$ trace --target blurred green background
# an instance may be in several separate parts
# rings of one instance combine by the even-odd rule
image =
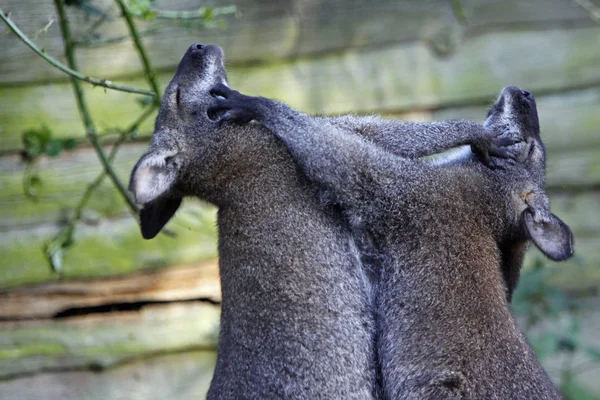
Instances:
[[[123,1],[140,38],[136,46],[118,0],[4,0],[0,8],[47,54],[67,64],[56,2],[66,8],[77,69],[89,76],[148,90],[163,89],[188,46],[195,42],[218,44],[225,49],[230,85],[243,93],[279,99],[304,112],[324,114],[358,113],[421,121],[462,118],[483,121],[487,108],[504,86],[515,85],[533,92],[537,98],[543,137],[548,149],[548,189],[553,211],[572,227],[576,241],[576,256],[564,263],[551,263],[532,249],[512,307],[547,370],[567,399],[600,399],[600,311],[598,304],[600,237],[600,0],[416,0],[410,1],[322,0],[154,1]],[[69,77],[44,61],[14,35],[5,24],[0,24],[0,399],[132,399],[203,398],[212,374],[218,330],[220,293],[216,263],[215,209],[198,201],[188,201],[168,227],[172,234],[144,242],[123,198],[111,181],[101,176],[102,167],[88,136]],[[113,169],[123,183],[151,136],[156,102],[150,97],[81,84],[98,140],[107,153],[116,148]],[[131,129],[140,116],[147,117]]]

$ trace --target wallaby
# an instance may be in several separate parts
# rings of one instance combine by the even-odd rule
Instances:
[[[520,141],[509,148],[515,159],[498,160],[495,169],[476,162],[437,168],[422,161],[398,157],[358,136],[345,134],[335,125],[308,117],[279,102],[263,98],[245,96],[219,84],[212,92],[217,97],[208,114],[218,114],[221,124],[259,121],[283,142],[308,178],[322,186],[343,210],[351,225],[370,234],[372,251],[378,254],[378,273],[376,289],[377,339],[384,399],[559,399],[560,395],[545,373],[509,311],[502,273],[503,245],[529,237],[550,259],[561,260],[573,254],[573,239],[569,228],[549,211],[549,204],[541,186],[545,156],[539,133],[537,110],[533,94],[514,87],[506,87],[490,111],[484,126]]]
[[[242,127],[222,127],[207,117],[207,110],[213,101],[208,89],[227,80],[220,47],[195,44],[187,51],[164,95],[150,148],[133,169],[130,185],[137,202],[144,205],[140,215],[142,233],[145,238],[153,238],[175,213],[184,196],[196,196],[218,206],[220,270],[223,300],[217,364],[208,397],[212,399],[249,398],[369,398],[378,396],[371,273],[362,267],[351,230],[336,207],[323,205],[316,186],[307,181],[283,145],[258,123]],[[484,135],[485,130],[481,125],[466,121],[428,124],[403,123],[375,118],[341,117],[331,121],[346,132],[360,134],[392,150],[404,150],[407,156],[417,157],[464,144],[470,144],[483,160],[488,159],[487,152],[494,140]]]

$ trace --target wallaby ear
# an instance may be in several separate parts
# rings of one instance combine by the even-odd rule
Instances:
[[[177,152],[172,151],[158,153],[150,152],[144,155],[137,163],[132,172],[129,185],[129,189],[133,192],[136,203],[141,204],[146,204],[168,193],[173,187],[176,181],[178,169],[178,164],[175,158]]]
[[[182,202],[182,198],[160,198],[150,203],[146,204],[140,212],[140,219],[142,236],[146,239],[151,239],[155,237],[176,212]]]
[[[161,152],[149,152],[140,159],[134,168],[130,180],[129,188],[134,194],[136,203],[145,205],[140,214],[142,236],[146,239],[154,238],[174,214],[183,200],[179,197],[169,196],[176,182],[179,166],[175,151],[165,151]]]
[[[573,235],[569,227],[561,220],[553,214],[550,214],[550,221],[535,222],[533,215],[530,211],[525,211],[524,215],[525,227],[530,238],[533,242],[546,256],[555,261],[561,261],[570,257],[574,252],[574,242]]]

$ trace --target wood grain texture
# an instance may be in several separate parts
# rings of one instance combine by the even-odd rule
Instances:
[[[0,379],[43,371],[62,371],[72,369],[99,369],[111,367],[123,362],[151,354],[195,349],[214,350],[218,336],[220,308],[216,306],[200,302],[175,304],[146,306],[141,311],[121,312],[113,312],[108,315],[97,314],[58,320],[46,320],[11,322],[0,322]]]
[[[567,1],[557,0],[502,1],[494,0],[461,2],[467,22],[461,26],[452,10],[448,1],[430,0],[403,2],[388,0],[367,3],[363,1],[319,0],[309,2],[301,0],[239,0],[234,2],[208,1],[201,4],[220,6],[235,4],[238,10],[237,16],[226,16],[227,28],[220,30],[208,30],[193,24],[183,24],[171,21],[136,22],[142,32],[152,28],[152,33],[144,38],[153,65],[164,69],[174,67],[188,45],[199,40],[208,43],[217,43],[223,47],[232,63],[266,62],[290,58],[304,57],[320,53],[342,51],[420,40],[428,43],[434,51],[451,52],[463,35],[474,35],[515,26],[527,29],[554,24],[588,26],[593,24],[586,12]],[[21,43],[15,44],[16,40],[3,25],[0,29],[0,84],[23,82],[43,82],[49,79],[67,79],[63,75],[48,66]],[[47,32],[39,32],[55,14],[53,4],[30,0],[4,0],[3,9],[11,11],[12,19],[48,53],[57,57],[62,56],[62,43],[57,23],[51,25]],[[103,48],[81,49],[78,56],[83,72],[102,78],[139,74],[142,68],[129,40]],[[126,28],[111,0],[95,0],[90,4],[112,17],[95,31],[102,38],[113,38],[127,34]],[[80,10],[68,8],[75,37],[80,39],[97,16],[87,16]],[[193,0],[174,1],[160,0],[155,2],[158,9],[195,10],[200,4]]]
[[[0,382],[0,398],[7,400],[42,399],[47,400],[104,400],[109,399],[132,400],[203,399],[208,389],[216,360],[216,353],[212,351],[188,351],[179,353],[152,357],[130,363],[100,373],[88,371],[74,371],[58,373],[46,373],[10,381]]]
[[[125,303],[180,301],[184,300],[205,299],[220,303],[221,297],[218,267],[216,260],[195,265],[175,266],[162,270],[141,272],[118,277],[90,280],[68,281],[56,282],[20,288],[15,290],[0,292],[0,320],[17,319],[50,318],[59,313],[71,309]]]
[[[416,109],[435,109],[466,105],[483,105],[493,100],[503,86],[512,85],[524,87],[538,96],[548,93],[592,87],[597,89],[600,84],[600,52],[590,51],[600,40],[600,26],[567,30],[505,31],[467,38],[450,58],[440,58],[431,52],[426,42],[409,42],[380,47],[334,53],[291,61],[276,60],[269,64],[228,67],[231,85],[243,93],[279,99],[304,112],[329,114],[355,112],[369,113],[408,111]],[[20,87],[0,87],[0,150],[16,150],[21,148],[21,135],[24,130],[48,126],[57,137],[73,136],[82,138],[83,130],[72,96],[71,88],[66,83]],[[135,100],[138,96],[86,86],[85,91],[91,105],[91,112],[101,130],[123,128],[132,122],[142,110]],[[174,68],[159,75],[160,86],[164,87],[172,77]],[[116,82],[139,87],[143,85],[141,77],[129,80]],[[140,128],[146,136],[153,128],[150,120]],[[556,47],[547,46],[549,42],[555,43]]]

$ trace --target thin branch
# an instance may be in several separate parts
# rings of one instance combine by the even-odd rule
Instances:
[[[106,79],[99,79],[90,77],[80,73],[74,68],[66,66],[47,54],[28,38],[9,18],[1,9],[0,12],[0,17],[8,26],[25,44],[46,61],[58,69],[69,75],[73,78],[90,83],[95,86],[101,86],[109,89],[131,93],[136,93],[151,96],[155,96],[155,93],[151,91],[118,85]]]
[[[160,107],[161,98],[159,86],[156,80],[155,73],[151,67],[147,54],[130,12],[124,0],[116,0],[120,7],[127,24],[135,45],[137,49],[144,68],[145,74],[152,89],[156,95],[154,98],[154,104]]]
[[[76,225],[81,219],[83,215],[83,211],[95,191],[102,183],[107,175],[106,170],[102,170],[98,176],[89,184],[74,209],[74,213],[65,227],[51,240],[44,245],[44,250],[49,261],[54,271],[59,272],[61,264],[55,255],[61,252],[63,248],[67,246],[73,241],[73,237]],[[153,105],[145,110],[128,128],[120,133],[107,158],[109,162],[112,162],[116,156],[120,147],[139,127],[155,110],[155,106]]]
[[[71,77],[71,81],[74,89],[74,92],[83,122],[85,126],[88,137],[97,154],[104,169],[111,179],[134,215],[137,217],[139,210],[128,191],[114,171],[101,145],[98,137],[79,81],[75,77]],[[69,24],[66,15],[62,0],[55,0],[55,4],[58,12],[60,25],[65,44],[65,55],[70,68],[76,70],[77,66],[74,54],[74,47]]]

